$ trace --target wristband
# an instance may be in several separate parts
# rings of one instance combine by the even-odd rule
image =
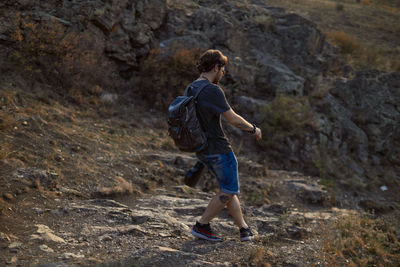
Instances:
[[[249,131],[249,133],[254,134],[256,133],[256,128],[257,128],[255,124],[253,123],[252,122],[253,128],[253,130],[251,131]]]

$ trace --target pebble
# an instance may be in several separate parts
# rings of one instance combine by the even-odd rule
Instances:
[[[7,234],[6,234],[2,232],[0,232],[0,241],[10,241],[10,239]]]
[[[39,246],[39,247],[42,251],[50,253],[53,253],[54,251],[53,249],[44,244],[42,245]]]
[[[10,250],[10,252],[15,253],[17,253],[20,248],[22,245],[22,243],[20,242],[15,242],[11,243],[8,247]]]
[[[10,249],[19,248],[23,245],[22,244],[21,242],[15,242],[11,243],[8,247]]]
[[[85,256],[81,254],[67,253],[69,252],[62,254],[62,257],[64,260],[74,258],[84,258]]]
[[[8,259],[7,264],[12,264],[17,262],[18,258],[15,256],[14,256],[9,260]]]
[[[7,200],[13,200],[14,198],[14,196],[10,193],[4,193],[3,196],[4,199]]]
[[[56,161],[60,162],[64,161],[64,158],[62,156],[58,155],[56,155],[55,158]]]

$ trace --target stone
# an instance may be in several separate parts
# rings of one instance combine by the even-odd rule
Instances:
[[[119,99],[118,94],[103,92],[100,97],[100,102],[101,102],[105,104],[112,104],[117,103],[115,102]]]
[[[19,249],[22,245],[22,243],[20,242],[13,242],[7,247],[10,249]]]
[[[17,263],[18,259],[16,256],[14,256],[9,260],[8,259],[7,264],[13,264]]]
[[[131,217],[132,221],[132,223],[137,224],[142,224],[148,221],[149,220],[149,216],[143,215],[145,216],[133,216]]]
[[[72,259],[80,259],[85,258],[85,256],[81,254],[78,254],[67,252],[62,254],[62,258],[65,260]]]
[[[66,242],[63,238],[59,237],[53,233],[53,232],[48,226],[40,224],[37,224],[36,227],[38,228],[36,232],[35,233],[31,235],[31,239],[36,239],[40,240],[49,241],[57,243],[66,243]]]
[[[308,231],[304,228],[303,227],[299,227],[292,225],[293,226],[289,226],[285,229],[288,236],[293,239],[303,239],[308,236]]]
[[[107,234],[100,236],[99,239],[100,242],[110,241],[113,240],[112,236]]]
[[[9,236],[6,234],[2,232],[0,232],[0,242],[9,242],[10,240]]]
[[[292,181],[288,183],[288,187],[296,192],[297,192],[297,196],[305,201],[305,202],[313,204],[322,204],[327,198],[327,191],[322,189],[321,186],[314,184],[307,184],[303,183],[300,181]]]
[[[22,184],[31,185],[38,182],[39,182],[41,186],[51,189],[56,188],[58,183],[59,175],[58,173],[52,170],[44,170],[31,167],[29,168],[23,168],[19,169],[14,173],[15,179],[20,180]]]
[[[279,204],[271,204],[269,205],[263,206],[263,211],[274,212],[272,213],[282,214],[288,209]]]
[[[53,249],[44,244],[43,244],[39,246],[39,249],[45,252],[49,253],[53,253],[54,251]]]
[[[10,201],[14,199],[14,196],[10,193],[4,193],[3,196],[4,199]]]

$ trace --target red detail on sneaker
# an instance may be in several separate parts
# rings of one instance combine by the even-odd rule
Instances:
[[[199,231],[206,234],[211,236],[215,236],[215,235],[204,230],[200,228],[197,228],[198,230]]]

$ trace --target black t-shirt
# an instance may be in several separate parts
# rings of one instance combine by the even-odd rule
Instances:
[[[222,129],[221,120],[221,113],[228,111],[230,108],[223,91],[219,86],[211,83],[207,80],[199,80],[192,83],[188,91],[188,95],[196,95],[197,91],[206,83],[208,84],[200,93],[197,100],[197,105],[198,117],[203,128],[206,133],[208,145],[203,151],[197,152],[204,154],[223,154],[231,152],[232,150],[227,137]]]

